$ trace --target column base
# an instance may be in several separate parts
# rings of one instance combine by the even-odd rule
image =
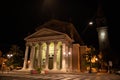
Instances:
[[[44,70],[48,71],[50,69],[46,68]]]
[[[28,70],[34,70],[34,68],[28,68]]]
[[[59,70],[56,68],[51,69],[54,71],[55,71]]]
[[[66,72],[68,71],[66,69],[62,69],[59,71]]]
[[[26,70],[26,68],[22,68],[21,70]]]

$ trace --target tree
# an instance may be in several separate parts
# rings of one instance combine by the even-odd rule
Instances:
[[[8,53],[6,54],[12,54],[14,56],[12,57],[11,58],[8,62],[9,64],[11,60],[11,66],[13,64],[14,67],[21,66],[23,65],[23,59],[24,55],[23,52],[18,45],[12,45]]]
[[[0,70],[4,69],[3,68],[3,65],[6,65],[3,63],[6,63],[7,59],[2,56],[2,51],[0,49]]]
[[[0,49],[0,57],[2,57],[2,51]]]
[[[96,67],[98,65],[96,63],[91,60],[94,60],[96,56],[97,59],[97,52],[93,46],[90,46],[86,48],[86,52],[85,56],[86,60],[86,65],[89,66],[90,70],[89,68],[89,72],[91,73],[91,69],[92,67]]]
[[[2,65],[3,61],[2,56],[2,51],[0,49],[0,70]]]

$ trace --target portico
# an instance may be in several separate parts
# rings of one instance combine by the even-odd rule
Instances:
[[[23,69],[27,69],[32,70],[37,68],[41,68],[45,70],[59,70],[66,71],[68,69],[68,65],[71,65],[72,65],[72,59],[70,59],[69,64],[68,64],[67,60],[69,60],[66,58],[72,58],[73,57],[69,57],[72,55],[66,56],[70,53],[72,53],[72,50],[70,48],[73,46],[71,45],[73,41],[65,34],[58,32],[45,28],[44,28],[39,31],[40,33],[45,32],[45,34],[49,33],[50,32],[52,33],[53,32],[57,34],[59,34],[59,35],[43,37],[39,38],[41,37],[36,38],[32,38],[30,37],[34,37],[37,35],[35,34],[31,36],[29,36],[24,40],[27,40],[26,45],[25,55]],[[29,66],[28,63],[28,59],[30,61]],[[28,67],[26,66],[28,65]],[[29,55],[31,56],[28,56]]]

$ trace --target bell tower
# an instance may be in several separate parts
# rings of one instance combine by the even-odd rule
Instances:
[[[96,17],[96,21],[97,29],[96,27],[98,34],[99,48],[99,53],[100,51],[102,55],[102,59],[106,61],[108,61],[109,57],[108,56],[110,53],[110,46],[108,36],[108,29],[107,22],[105,16],[103,12],[102,4],[102,0],[98,0],[98,5]]]

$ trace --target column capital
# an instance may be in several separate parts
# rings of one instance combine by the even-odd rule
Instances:
[[[65,39],[64,41],[61,42],[64,43],[68,45],[68,43]]]
[[[37,43],[40,45],[41,45],[44,43],[42,42]]]
[[[26,42],[25,44],[26,46],[30,46],[30,42]]]
[[[50,43],[51,42],[47,41],[46,44],[49,45]]]
[[[29,45],[34,46],[36,45],[36,43],[32,43]]]

